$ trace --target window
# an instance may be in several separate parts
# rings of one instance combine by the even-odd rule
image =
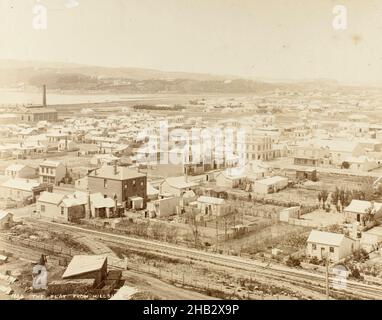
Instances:
[[[331,253],[334,253],[334,247],[330,247],[329,250]]]
[[[144,184],[143,180],[141,183],[141,186],[145,185]],[[208,179],[207,180],[208,182]]]
[[[40,210],[41,212],[45,212],[45,205],[41,205]]]
[[[61,215],[64,215],[64,207],[61,207]]]
[[[136,183],[136,182],[134,179],[132,183],[133,185],[134,187]]]
[[[107,179],[104,179],[104,188],[107,188]]]
[[[312,250],[316,250],[317,249],[316,244],[312,244]]]

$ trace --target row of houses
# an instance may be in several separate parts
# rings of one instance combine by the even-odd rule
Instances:
[[[362,171],[369,171],[377,168],[382,165],[382,141],[356,141],[320,139],[313,139],[301,142],[300,144],[296,146],[293,157],[294,157],[294,164],[303,166],[326,167],[332,167],[339,168]]]

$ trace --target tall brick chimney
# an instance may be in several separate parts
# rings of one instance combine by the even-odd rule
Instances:
[[[44,83],[43,88],[43,107],[46,107],[47,106],[46,99],[46,86]]]

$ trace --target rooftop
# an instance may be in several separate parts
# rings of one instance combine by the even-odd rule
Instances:
[[[32,191],[33,188],[38,186],[40,185],[38,181],[29,179],[16,178],[8,180],[2,184],[3,187],[20,190],[27,191]]]
[[[194,182],[191,182],[187,181],[186,177],[182,176],[177,176],[179,177],[169,177],[165,180],[170,186],[178,189],[182,189],[194,187],[198,186],[198,184]]]
[[[382,203],[366,201],[362,200],[352,200],[350,204],[344,209],[344,211],[356,213],[365,213],[367,209],[372,208],[370,207],[374,206],[374,209],[378,211],[381,210],[382,206]]]
[[[21,170],[25,167],[27,167],[23,164],[12,164],[8,166],[8,168],[7,166],[5,170],[7,171],[7,170],[11,171],[15,171],[17,172]]]
[[[270,185],[274,184],[278,182],[284,182],[289,180],[285,177],[277,176],[273,176],[275,177],[265,178],[267,179],[258,180],[257,183],[266,184],[266,185]]]
[[[38,199],[39,202],[42,202],[54,204],[58,205],[65,197],[65,194],[54,193],[52,192],[46,192],[46,191],[41,193]]]
[[[0,210],[0,220],[5,218],[6,216],[11,215],[13,214],[7,211]]]
[[[100,270],[104,264],[107,260],[107,257],[98,255],[75,255],[72,259],[64,273],[62,277],[63,279],[91,272]]]
[[[307,240],[308,243],[317,243],[334,246],[339,246],[345,237],[345,235],[343,234],[339,234],[335,233],[312,230]]]
[[[62,162],[49,160],[45,160],[39,165],[41,166],[54,167],[58,167],[61,163]]]
[[[201,202],[211,204],[219,205],[224,203],[225,201],[224,199],[213,197],[205,196],[201,196],[196,200],[199,202]]]
[[[127,167],[117,166],[117,170],[116,171],[114,166],[104,166],[100,168],[95,170],[88,176],[92,177],[96,177],[108,179],[122,180],[126,180],[141,177],[145,177],[146,175],[138,172],[134,170]]]

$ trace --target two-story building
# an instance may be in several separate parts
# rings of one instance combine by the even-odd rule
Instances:
[[[329,149],[318,145],[312,141],[304,142],[300,144],[295,148],[293,158],[294,156],[294,165],[312,166],[316,166],[315,167],[324,165],[329,164],[330,160],[330,156]]]
[[[35,178],[37,175],[37,170],[34,168],[30,166],[22,164],[18,164],[16,163],[8,166],[5,170],[5,176],[9,177],[10,178]]]
[[[50,183],[56,185],[58,185],[62,180],[65,176],[66,172],[66,168],[61,162],[57,161],[45,160],[39,166],[39,177],[40,183]]]
[[[131,209],[142,209],[146,207],[147,195],[147,179],[146,175],[138,172],[130,168],[121,166],[113,165],[115,166],[104,166],[93,171],[88,176],[88,188],[92,193],[99,192],[108,197],[115,199],[125,207]]]

